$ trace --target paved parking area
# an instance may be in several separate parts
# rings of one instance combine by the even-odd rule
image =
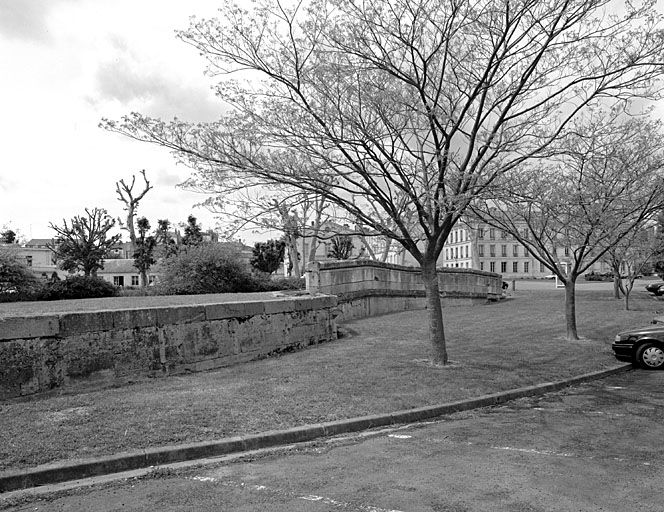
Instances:
[[[55,511],[91,510],[236,511],[456,511],[664,511],[664,448],[662,444],[664,417],[664,372],[638,371],[625,373],[541,397],[521,399],[505,405],[458,414],[439,421],[314,444],[297,450],[263,452],[246,459],[172,473],[162,470],[159,478],[123,481],[100,487],[82,488],[9,509]]]

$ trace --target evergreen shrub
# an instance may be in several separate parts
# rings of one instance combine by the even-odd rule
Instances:
[[[161,294],[172,295],[222,293],[233,293],[261,291],[261,282],[265,279],[252,273],[247,263],[243,262],[237,253],[230,249],[214,244],[204,244],[204,245],[189,247],[179,253],[164,260],[160,268],[161,272],[158,286]]]
[[[77,276],[70,276],[63,280],[51,282],[45,285],[40,300],[54,300],[77,299],[95,298],[112,297],[117,296],[119,292],[118,288],[112,284],[98,277],[75,275]]]

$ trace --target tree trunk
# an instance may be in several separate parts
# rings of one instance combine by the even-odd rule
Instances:
[[[137,247],[135,226],[134,225],[135,209],[133,205],[128,206],[127,220],[127,229],[129,233],[131,250],[131,254],[132,258],[136,251]]]
[[[290,274],[296,277],[301,277],[300,270],[300,265],[297,257],[298,253],[296,244],[296,240],[290,235],[286,235],[286,243],[292,270]]]
[[[381,257],[380,261],[382,262],[386,262],[389,255],[389,253],[392,243],[392,239],[387,238],[384,249],[381,255]]]
[[[312,233],[309,249],[308,257],[304,266],[306,269],[306,264],[316,261],[316,254],[318,247],[318,235],[320,227],[319,228],[319,223],[315,223]],[[304,248],[303,251],[304,254]]]
[[[429,320],[429,335],[431,346],[431,359],[433,363],[445,365],[448,361],[444,329],[442,306],[439,290],[438,277],[435,261],[429,262],[426,261],[422,263],[422,274],[425,287]]]
[[[362,244],[362,246],[366,251],[369,255],[370,259],[375,261],[378,259],[377,258],[374,252],[371,247],[368,243],[365,236],[363,235],[359,235],[359,238]]]
[[[620,277],[618,276],[614,273],[613,280],[613,286],[614,298],[617,299],[621,299],[621,294]]]
[[[565,308],[566,316],[567,338],[569,340],[579,340],[578,335],[576,319],[575,288],[575,279],[567,278],[564,283],[565,287]]]
[[[634,285],[634,279],[630,276],[625,283],[624,287],[622,287],[622,289],[624,297],[624,307],[625,311],[629,311],[630,306],[629,305],[629,297]]]
[[[148,283],[148,279],[147,272],[146,270],[142,270],[140,273],[140,279],[142,288],[143,287],[147,287]]]

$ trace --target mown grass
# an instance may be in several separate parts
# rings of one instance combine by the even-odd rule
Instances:
[[[648,323],[664,304],[640,292],[632,295],[632,311],[623,311],[623,302],[612,299],[610,292],[578,291],[578,325],[583,341],[564,341],[563,291],[557,290],[517,292],[513,298],[483,306],[445,308],[445,318],[451,364],[444,368],[428,364],[427,311],[409,311],[344,324],[350,335],[337,341],[293,353],[205,373],[140,381],[125,387],[0,403],[0,472],[58,461],[79,459],[178,443],[217,439],[222,437],[442,403],[563,378],[617,365],[609,346],[617,330]]]

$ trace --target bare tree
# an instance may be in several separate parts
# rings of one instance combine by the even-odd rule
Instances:
[[[618,243],[607,251],[607,259],[611,264],[614,282],[614,296],[620,300],[620,292],[624,299],[625,310],[629,310],[629,299],[636,279],[642,275],[646,269],[653,265],[655,259],[664,249],[664,238],[655,228],[655,223],[649,221],[633,230]]]
[[[569,122],[591,104],[623,102],[633,96],[654,98],[658,79],[664,71],[664,43],[660,20],[650,4],[628,3],[622,15],[610,14],[609,0],[375,0],[371,2],[305,0],[290,8],[278,0],[258,0],[250,10],[231,2],[220,8],[220,19],[193,20],[189,29],[178,34],[183,41],[194,46],[208,62],[208,74],[222,77],[216,92],[230,105],[229,114],[212,124],[194,124],[175,120],[169,123],[134,113],[118,122],[103,120],[101,126],[134,138],[164,146],[198,173],[205,171],[212,184],[240,176],[279,183],[321,196],[367,227],[402,244],[420,264],[427,297],[433,362],[448,362],[436,263],[447,237],[472,200],[483,193],[496,179],[531,158],[546,156],[549,145],[563,135]],[[380,211],[393,222],[388,225],[372,212]],[[414,211],[415,228],[403,221]],[[241,72],[237,80],[226,79],[234,72]]]
[[[502,184],[502,195],[475,204],[473,209],[483,220],[510,233],[530,251],[533,256],[553,272],[565,286],[567,339],[577,340],[575,285],[577,278],[619,244],[656,215],[664,206],[664,142],[660,123],[637,118],[622,120],[614,113],[593,112],[591,121],[574,123],[574,131],[558,145],[559,154],[513,175]]]
[[[146,176],[146,171],[142,169],[141,174],[145,184],[143,190],[134,198],[134,189],[136,177],[133,174],[130,186],[122,179],[116,183],[116,190],[119,200],[125,204],[125,209],[127,212],[126,223],[121,227],[128,231],[130,238],[132,255],[136,250],[136,240],[137,240],[134,220],[139,203],[142,199],[152,187]]]
[[[302,244],[301,255],[304,259],[303,264],[315,260],[315,255],[318,244],[318,233],[321,223],[327,220],[328,203],[324,197],[319,194],[312,194],[293,187],[276,183],[272,180],[242,176],[225,176],[223,180],[216,179],[216,175],[206,170],[190,178],[180,185],[183,189],[210,194],[210,197],[200,204],[219,216],[223,221],[225,229],[222,236],[229,240],[235,239],[241,231],[250,229],[257,233],[281,232],[287,245],[289,258],[301,251],[295,245],[299,240]],[[296,233],[304,236],[293,236],[293,222],[299,224]],[[309,242],[308,254],[305,253],[304,241]]]

